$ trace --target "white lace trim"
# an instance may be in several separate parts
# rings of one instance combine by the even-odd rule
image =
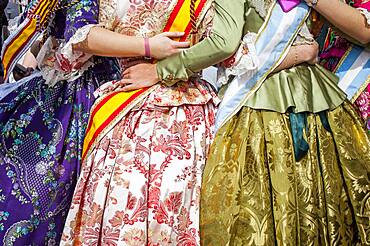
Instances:
[[[247,73],[254,72],[258,69],[258,59],[256,50],[255,45],[257,34],[255,33],[247,33],[244,37],[240,46],[236,54],[234,55],[235,61],[231,67],[220,67],[218,71],[217,81],[216,85],[220,88],[221,86],[226,84],[229,80],[230,76],[241,76]]]
[[[367,20],[367,24],[370,25],[370,11],[369,11],[366,9],[362,8],[358,8],[362,14],[366,19]]]
[[[98,25],[93,24],[87,25],[79,29],[66,44],[60,40],[56,40],[50,36],[41,49],[37,57],[38,65],[41,71],[43,77],[48,85],[52,86],[62,80],[72,81],[80,77],[93,63],[89,59],[93,56],[90,54],[86,54],[79,51],[73,51],[73,45],[84,41],[92,28],[93,27]]]
[[[66,44],[60,46],[60,54],[62,55],[68,60],[72,63],[75,62],[85,55],[83,52],[77,51],[73,51],[73,45],[77,44],[85,40],[87,37],[92,27],[96,27],[98,25],[94,24],[91,24],[84,26],[77,30],[77,31],[70,39]],[[93,55],[89,55],[89,58],[85,57],[86,61],[87,60]]]
[[[307,44],[311,44],[314,43],[315,40],[313,36],[309,30],[309,29],[306,23],[305,23],[300,30],[293,44],[295,46]]]

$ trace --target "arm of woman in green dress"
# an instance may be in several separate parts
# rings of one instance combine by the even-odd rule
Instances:
[[[314,8],[317,11],[322,15],[332,24],[341,31],[365,45],[370,43],[370,27],[364,15],[359,10],[348,5],[338,0],[319,0],[317,4]],[[304,0],[309,4],[311,4],[313,0]]]
[[[151,86],[156,83],[163,80],[164,78],[159,76],[160,73],[156,72],[161,70],[168,71],[168,69],[174,68],[174,72],[178,77],[170,78],[173,80],[167,80],[168,85],[173,85],[171,84],[179,80],[186,80],[189,73],[186,71],[182,65],[174,64],[161,63],[161,67],[157,67],[156,64],[145,63],[143,64],[139,64],[130,68],[123,73],[123,75],[125,78],[119,83],[115,84],[115,86],[120,86],[120,84],[125,88],[122,90],[128,91],[132,90]],[[275,73],[285,69],[293,67],[296,65],[304,63],[313,64],[317,63],[318,59],[317,59],[319,50],[318,45],[315,41],[315,43],[295,46],[292,46],[287,55],[281,63],[273,72]],[[175,71],[177,65],[178,65],[179,69],[178,71]],[[167,58],[163,61],[171,60]],[[108,90],[114,89],[113,87]],[[164,66],[169,66],[169,68]]]
[[[224,1],[220,0],[216,2],[216,14],[214,22],[212,34],[206,39],[194,46],[174,56],[169,57],[155,64],[139,64],[124,71],[122,81],[114,85],[117,86],[123,86],[126,91],[152,86],[154,84],[161,81],[170,86],[179,81],[186,81],[192,74],[210,66],[220,62],[233,55],[241,40],[244,21],[245,5],[240,1]],[[293,46],[281,64],[275,70],[275,72],[306,62],[312,64],[317,62],[318,47],[314,44],[308,45]]]
[[[140,64],[126,70],[123,74],[124,78],[120,83],[125,86],[123,90],[131,90],[150,86],[160,81],[162,81],[168,85],[172,85],[179,81],[186,81],[193,74],[200,71],[205,68],[218,63],[233,55],[239,46],[243,34],[245,5],[243,0],[235,0],[231,1],[219,0],[214,1],[216,14],[214,18],[213,27],[210,35],[199,43],[185,50],[180,53],[160,61],[156,64]]]

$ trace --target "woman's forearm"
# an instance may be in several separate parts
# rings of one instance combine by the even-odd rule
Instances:
[[[290,68],[294,66],[304,62],[304,59],[300,56],[298,56],[299,52],[298,54],[297,46],[292,46],[294,47],[291,47],[288,53],[284,59],[279,65],[279,66],[275,68],[273,72],[275,73],[285,69]]]
[[[366,18],[362,15],[360,11],[338,0],[319,0],[317,6],[316,4],[315,9],[337,28],[348,35],[357,40],[363,44],[368,44],[370,41],[370,28],[367,24]],[[311,0],[306,0],[307,3]]]
[[[162,60],[157,63],[157,71],[158,75],[167,85],[171,85],[180,80],[186,81],[194,73],[224,60],[233,55],[239,46],[242,38],[244,23],[245,0],[217,0],[213,2],[216,14],[213,21],[212,31],[209,37],[208,37],[197,44],[175,56]]]
[[[93,27],[90,31],[87,37],[84,41],[77,44],[73,46],[73,50],[80,51],[94,55],[110,57],[125,57],[144,56],[145,53],[144,42],[143,38],[127,36],[99,27]]]
[[[28,51],[25,55],[24,59],[22,63],[23,66],[27,68],[30,68],[28,67],[35,69],[37,66],[37,61],[35,57],[31,52],[32,51]]]
[[[318,50],[318,46],[317,42],[312,44],[307,44],[295,46],[292,46],[284,59],[279,65],[279,66],[275,68],[274,72],[278,72],[285,69],[290,68],[295,66],[306,62],[310,64],[313,64],[317,62]]]

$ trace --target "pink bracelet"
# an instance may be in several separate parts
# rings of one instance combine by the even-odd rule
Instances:
[[[150,47],[149,38],[145,37],[144,40],[145,55],[145,59],[146,58],[150,59],[151,57]]]

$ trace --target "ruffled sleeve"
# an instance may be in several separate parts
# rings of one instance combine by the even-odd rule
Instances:
[[[236,77],[244,75],[248,73],[254,73],[258,67],[258,59],[255,44],[257,33],[247,33],[244,37],[238,50],[235,55],[223,62],[222,63],[218,70],[217,81],[215,87],[220,88],[228,83],[229,79],[235,76]]]
[[[52,85],[61,80],[74,80],[83,74],[93,63],[89,60],[92,56],[91,54],[87,54],[82,52],[73,50],[73,45],[84,41],[92,28],[99,25],[99,7],[98,0],[84,0],[73,5],[67,10],[65,20],[61,37],[58,35],[53,35],[61,39],[49,38],[42,49],[41,49],[37,58],[39,65],[39,67],[47,84]],[[60,20],[56,23],[60,26]],[[54,29],[58,29],[56,26]]]
[[[312,44],[315,40],[308,27],[306,23],[302,26],[302,27],[297,36],[294,42],[293,41],[293,46],[304,45],[308,44],[308,45]]]
[[[73,50],[73,45],[81,42],[85,40],[90,31],[92,27],[98,26],[99,9],[98,0],[85,0],[77,3],[67,10],[65,31],[64,32],[64,37],[65,43],[60,46],[60,52],[58,52],[61,57],[56,57],[63,60],[66,59],[70,64],[70,68],[61,68],[66,70],[74,69],[78,70],[92,55],[83,53],[83,52]]]

